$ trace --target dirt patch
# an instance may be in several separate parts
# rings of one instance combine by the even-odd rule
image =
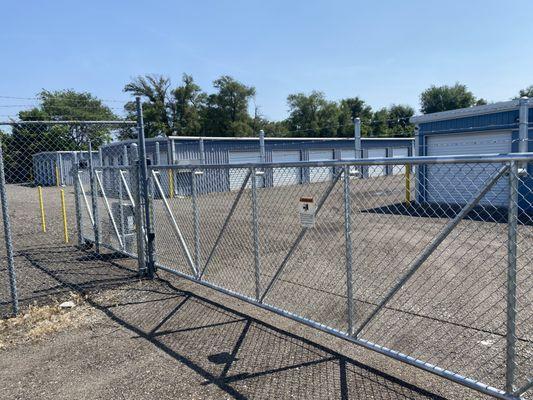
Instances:
[[[43,340],[48,336],[55,333],[72,329],[93,322],[96,318],[94,309],[87,304],[82,296],[76,293],[71,292],[67,304],[56,301],[54,304],[40,306],[36,305],[29,306],[26,312],[20,314],[16,317],[0,320],[0,350],[7,350],[15,346]]]

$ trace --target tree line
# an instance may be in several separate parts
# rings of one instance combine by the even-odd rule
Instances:
[[[124,87],[124,92],[142,98],[144,124],[147,137],[164,136],[256,136],[260,130],[264,130],[267,136],[304,137],[353,137],[353,119],[357,117],[362,119],[362,135],[366,137],[411,136],[414,131],[408,120],[416,111],[409,105],[396,104],[376,110],[358,96],[334,101],[328,100],[323,92],[295,93],[287,96],[288,117],[280,121],[271,121],[263,116],[255,101],[256,89],[225,75],[213,81],[213,92],[209,94],[196,84],[191,75],[184,74],[179,84],[173,87],[170,78],[157,75],[148,75],[136,77]],[[44,124],[36,125],[14,124],[10,132],[0,132],[6,165],[7,182],[25,182],[31,179],[32,155],[39,152],[65,150],[87,150],[87,137],[91,138],[93,148],[97,149],[114,138],[125,139],[135,137],[136,133],[132,128],[111,129],[107,126],[73,126]],[[38,95],[39,105],[17,113],[20,121],[106,121],[122,119],[100,99],[90,93],[71,90],[48,91],[43,89]],[[487,103],[486,99],[478,98],[463,84],[457,83],[450,86],[432,86],[420,93],[420,112],[430,113],[468,107]],[[136,105],[133,99],[123,107],[129,119],[136,120]],[[525,96],[533,97],[533,85],[519,91],[517,98]]]
[[[124,86],[124,92],[142,99],[146,137],[165,136],[256,136],[261,129],[269,136],[316,137],[351,137],[353,133],[353,119],[359,117],[362,121],[362,135],[379,137],[400,136],[410,136],[414,131],[408,120],[416,112],[411,105],[397,104],[375,110],[359,96],[346,98],[335,101],[328,100],[323,92],[297,93],[287,95],[288,117],[280,121],[267,120],[255,102],[256,89],[226,75],[213,81],[213,92],[208,94],[196,83],[191,75],[183,74],[180,83],[174,86],[170,78],[158,75],[137,76]],[[118,119],[117,115],[101,100],[89,93],[71,90],[51,91],[44,90],[38,94],[39,105],[29,110],[21,111],[18,116],[21,121],[34,120],[110,120]],[[453,85],[432,86],[420,93],[420,112],[430,113],[487,104],[486,100],[475,96],[464,84],[457,83]],[[128,118],[135,119],[136,114],[134,99],[123,106]],[[533,97],[533,85],[519,91],[518,96]],[[80,147],[75,133],[67,147]],[[120,134],[121,138],[133,137],[134,133],[124,129]],[[106,141],[105,134],[95,137],[96,145]]]

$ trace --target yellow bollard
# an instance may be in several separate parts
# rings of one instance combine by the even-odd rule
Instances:
[[[55,167],[56,177],[56,186],[59,187],[60,185],[60,176],[59,167],[57,166]]]
[[[411,165],[406,163],[405,168],[405,173],[406,181],[405,186],[406,184],[405,193],[407,207],[411,205]]]
[[[169,178],[169,197],[172,198],[174,197],[174,181],[173,170],[171,169],[169,169],[169,174],[168,172]]]
[[[38,193],[40,209],[41,219],[42,232],[45,233],[46,233],[46,220],[44,207],[42,191],[42,187],[40,186],[38,186]]]
[[[67,222],[67,217],[65,201],[64,191],[62,188],[60,191],[61,199],[62,215],[63,219],[64,239],[65,243],[69,243],[69,238]]]

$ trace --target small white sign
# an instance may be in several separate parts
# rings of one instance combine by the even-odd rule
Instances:
[[[300,222],[302,226],[306,228],[310,228],[314,227],[315,223],[315,218],[316,206],[312,197],[301,197],[299,201],[299,208]]]

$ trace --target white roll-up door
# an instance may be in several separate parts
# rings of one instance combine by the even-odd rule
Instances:
[[[300,168],[273,168],[273,186],[280,186],[295,185],[300,183]],[[272,162],[276,163],[279,162],[296,162],[300,161],[300,151],[281,150],[279,151],[272,151]]]
[[[399,157],[404,158],[409,156],[409,149],[407,148],[403,148],[399,147],[401,148],[393,148],[392,151],[392,157]],[[394,165],[392,169],[392,171],[393,175],[400,174],[405,174],[405,165]]]
[[[368,169],[368,173],[369,177],[376,177],[385,175],[385,173],[386,169],[384,165],[369,165]],[[386,156],[386,149],[384,148],[376,148],[374,149],[368,149],[368,158],[385,158]]]
[[[311,167],[309,173],[310,171],[310,182],[320,182],[330,180],[332,177],[332,168],[322,167]],[[333,150],[309,150],[309,161],[329,161],[334,159],[333,154]]]
[[[355,149],[342,149],[341,152],[341,159],[343,160],[347,160],[354,159],[355,157]],[[358,169],[354,166],[350,166],[350,174],[355,174],[357,170]]]
[[[431,203],[464,204],[482,188],[483,184],[502,166],[498,164],[443,164],[441,165],[427,165],[426,170],[426,178],[425,185],[427,192],[427,201]],[[426,136],[426,155],[431,156],[481,154],[507,153],[511,152],[511,132],[500,132],[485,132],[461,134],[448,134]],[[496,184],[490,192],[479,202],[484,205],[507,206],[509,189],[507,180],[504,176]]]
[[[252,163],[260,163],[260,152],[235,151],[229,151],[229,164]],[[230,169],[229,172],[230,190],[239,190],[241,187],[248,172],[247,169],[240,168],[236,169]],[[257,176],[257,186],[262,188],[262,176]],[[251,183],[250,179],[246,187],[251,187]]]

